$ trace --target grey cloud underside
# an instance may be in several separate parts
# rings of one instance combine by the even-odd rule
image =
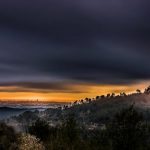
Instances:
[[[88,93],[88,91],[80,89],[77,88],[72,86],[68,83],[60,83],[52,82],[54,83],[50,82],[52,83],[44,82],[6,82],[4,83],[0,83],[0,86],[4,88],[2,88],[1,87],[0,92],[28,92],[45,93],[54,93],[52,92],[59,93],[79,93],[77,94],[82,93]]]
[[[46,89],[43,85],[47,86],[46,82],[50,84],[53,82],[57,83],[64,80],[80,83],[84,82],[86,84],[90,83],[103,84],[130,84],[150,79],[150,67],[149,63],[150,53],[150,25],[149,14],[150,16],[149,2],[145,0],[134,0],[132,1],[114,0],[113,3],[109,0],[105,2],[101,0],[91,0],[70,1],[66,0],[62,2],[53,0],[47,1],[48,0],[37,1],[33,0],[30,2],[15,0],[13,2],[1,0],[0,5],[0,83],[12,82],[15,85],[19,83],[26,88],[26,85],[21,83],[26,83],[35,82],[34,87],[28,85],[27,88],[35,89],[41,86],[41,89]],[[64,85],[57,85],[59,87],[49,86],[48,89],[60,90],[62,89],[66,90]]]

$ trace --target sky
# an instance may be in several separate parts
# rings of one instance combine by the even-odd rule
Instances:
[[[22,0],[1,0],[0,3],[0,99],[19,100],[34,99],[54,101],[72,101],[77,99],[99,95],[114,92],[118,93],[122,91],[129,92],[135,91],[138,88],[143,89],[150,84],[150,24],[150,0],[95,0]]]

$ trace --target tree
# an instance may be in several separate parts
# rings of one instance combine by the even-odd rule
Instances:
[[[12,150],[16,150],[17,146],[16,142],[17,140],[17,135],[12,127],[7,126],[5,123],[0,123],[0,150],[7,150],[11,149]]]
[[[19,147],[18,145],[19,149],[20,150],[45,150],[44,146],[43,145],[40,141],[39,139],[32,135],[28,134],[22,134],[19,139]]]
[[[134,106],[130,106],[129,108],[123,110],[115,116],[112,122],[108,127],[108,130],[110,134],[110,136],[112,140],[112,146],[114,150],[141,150],[141,148],[144,144],[146,148],[146,146],[145,141],[146,143],[146,127],[144,123],[143,122],[143,116],[134,109]]]
[[[91,98],[90,97],[88,101],[90,102],[88,103],[92,102]]]
[[[121,92],[120,95],[120,96],[125,97],[127,96],[125,92]]]
[[[47,138],[49,134],[50,129],[49,131],[49,125],[46,121],[38,119],[35,123],[31,124],[33,125],[28,128],[30,129],[28,129],[30,134],[35,135],[35,136],[43,141],[45,141]]]
[[[78,139],[78,127],[76,121],[74,117],[74,115],[69,115],[64,121],[61,128],[62,128],[64,136],[64,139],[66,139],[66,142],[71,144]]]
[[[136,92],[139,94],[141,94],[141,90],[137,89]]]
[[[109,94],[107,94],[107,98],[110,98],[111,95]]]
[[[144,92],[146,94],[150,94],[150,86],[146,88]]]
[[[100,96],[96,96],[96,100],[100,99]]]
[[[81,104],[84,104],[84,100],[82,98],[80,101]]]
[[[85,101],[88,102],[89,98],[85,98]]]
[[[73,102],[73,105],[75,105],[79,102],[77,100]]]
[[[101,95],[101,99],[105,98],[105,95]]]
[[[115,97],[115,93],[112,93],[111,96],[111,98],[114,98]]]

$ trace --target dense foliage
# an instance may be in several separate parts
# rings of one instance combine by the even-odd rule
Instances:
[[[17,146],[16,142],[17,140],[17,135],[12,127],[7,126],[5,123],[0,123],[0,150],[15,150]]]
[[[110,122],[103,128],[98,127],[91,129],[85,128],[84,126],[78,125],[76,121],[72,115],[67,117],[65,121],[60,125],[55,127],[51,127],[44,121],[36,120],[38,121],[31,126],[30,125],[29,130],[30,134],[34,134],[36,136],[41,139],[41,140],[44,144],[46,149],[49,150],[78,150],[82,149],[89,150],[121,150],[119,149],[126,150],[147,150],[150,148],[149,139],[150,137],[149,126],[145,120],[143,118],[142,114],[135,110],[134,106],[129,106],[131,107],[122,110],[114,116],[114,117],[111,122]],[[43,134],[39,134],[43,132]]]

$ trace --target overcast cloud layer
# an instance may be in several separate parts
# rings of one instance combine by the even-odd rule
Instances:
[[[96,84],[130,84],[150,79],[150,10],[150,1],[146,0],[25,0],[1,0],[0,3],[0,86],[17,86],[34,89],[49,89],[60,90],[67,88],[63,85],[59,84],[55,87],[54,83],[63,82],[74,84],[81,82],[87,84],[91,83]]]

